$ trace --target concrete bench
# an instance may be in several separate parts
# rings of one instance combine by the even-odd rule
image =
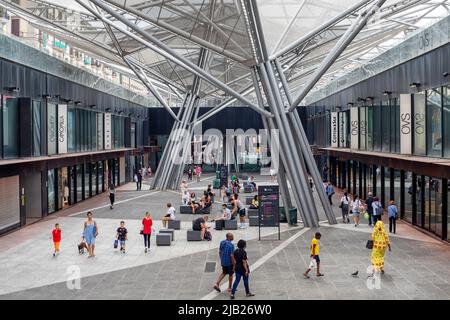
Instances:
[[[224,220],[224,229],[227,230],[237,230],[238,228],[238,224],[236,219],[232,220]]]
[[[181,205],[180,208],[180,214],[192,214],[192,208],[190,206],[186,205]]]
[[[254,197],[252,196],[246,196],[246,205],[251,205],[252,203],[252,201]]]
[[[219,220],[215,221],[215,230],[222,230],[224,227],[224,220]]]
[[[172,235],[168,233],[158,233],[156,236],[156,245],[159,246],[170,246],[171,244],[172,239]]]
[[[244,193],[252,193],[254,190],[253,185],[249,184],[245,185],[244,186]]]
[[[249,209],[251,208],[247,209],[247,212],[249,220],[249,226],[259,226],[259,209]]]
[[[187,230],[187,241],[201,241],[202,239],[201,235],[201,231],[191,230]]]
[[[168,223],[168,229],[180,230],[181,228],[181,221],[179,220],[169,220]]]
[[[174,241],[175,231],[176,230],[172,229],[168,228],[169,229],[163,229],[159,230],[159,234],[170,234],[171,236],[171,241]]]
[[[197,214],[210,214],[212,208],[212,204],[211,206],[197,210],[196,213]]]

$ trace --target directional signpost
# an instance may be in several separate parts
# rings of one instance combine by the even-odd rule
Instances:
[[[259,212],[259,240],[261,240],[261,227],[278,227],[278,240],[280,240],[280,227],[279,204],[279,200],[280,194],[278,185],[270,185],[266,186],[258,186]]]

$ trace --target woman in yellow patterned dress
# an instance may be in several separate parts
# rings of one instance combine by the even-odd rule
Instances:
[[[384,258],[386,247],[388,247],[391,252],[391,248],[388,235],[385,229],[384,223],[381,221],[377,221],[374,228],[372,235],[373,245],[372,254],[371,258],[374,271],[384,273]]]

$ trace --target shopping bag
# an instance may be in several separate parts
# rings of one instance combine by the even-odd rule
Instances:
[[[118,241],[117,238],[114,242],[114,249],[117,249],[118,245]]]
[[[309,269],[312,269],[317,268],[317,262],[315,258],[311,257],[309,265]]]
[[[364,214],[364,218],[367,220],[369,220],[369,213],[366,211]]]

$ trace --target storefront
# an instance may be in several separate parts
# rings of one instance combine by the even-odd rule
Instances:
[[[417,170],[409,171],[387,166],[373,165],[374,160],[370,162],[351,160],[347,158],[356,156],[351,154],[344,155],[346,152],[332,151],[333,156],[328,157],[331,175],[331,182],[338,187],[347,190],[353,195],[358,194],[364,200],[369,192],[380,198],[382,205],[386,208],[393,199],[399,208],[401,219],[433,234],[442,239],[450,241],[450,205],[449,198],[450,188],[448,176],[438,177],[426,173],[432,171],[441,172],[446,176],[446,172],[435,168],[431,168],[432,164],[415,165]],[[405,169],[409,165],[404,165]]]

